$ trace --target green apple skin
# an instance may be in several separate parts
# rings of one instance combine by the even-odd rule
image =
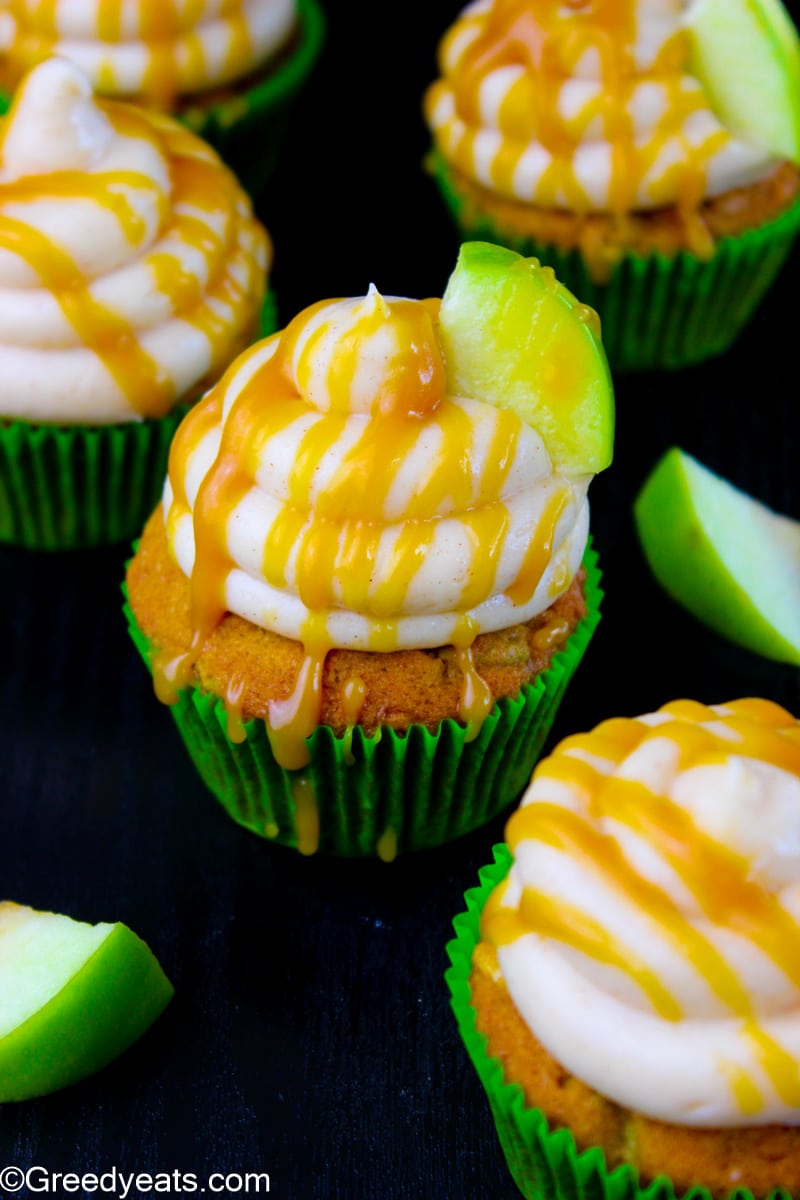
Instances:
[[[713,108],[725,127],[738,137],[762,146],[780,157],[800,164],[800,37],[781,0],[694,0],[687,10],[685,23],[690,35],[690,69],[704,86]]]
[[[162,1012],[173,995],[173,988],[148,946],[123,923],[92,928],[109,931],[75,974],[44,1005],[0,1039],[0,1102],[20,1101],[50,1093],[81,1080],[111,1062],[144,1033]],[[25,971],[18,984],[25,989]]]
[[[800,665],[800,523],[777,513],[714,473],[677,447],[672,448],[659,460],[635,498],[633,510],[638,535],[651,571],[667,593],[715,632],[768,659]]]
[[[599,333],[599,318],[556,280],[552,270],[505,247],[478,241],[464,243],[442,299],[438,331],[444,355],[449,393],[512,409],[541,435],[554,466],[567,474],[593,474],[607,467],[612,459],[614,435],[614,395],[608,363]]]

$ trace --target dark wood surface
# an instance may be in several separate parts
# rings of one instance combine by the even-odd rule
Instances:
[[[151,944],[177,988],[171,1007],[136,1047],[93,1078],[49,1098],[0,1108],[0,1166],[41,1164],[53,1171],[194,1172],[269,1172],[272,1196],[287,1200],[511,1200],[518,1194],[505,1167],[482,1090],[458,1038],[443,978],[452,919],[502,833],[504,818],[449,847],[387,864],[301,857],[236,827],[200,783],[124,629],[120,591],[127,546],[87,552],[47,555],[0,549],[0,620],[3,666],[0,687],[0,895],[89,921],[123,920]],[[744,695],[766,695],[800,714],[800,671],[752,656],[715,637],[665,597],[650,576],[635,539],[630,502],[663,450],[675,443],[779,511],[800,518],[796,309],[798,249],[751,326],[724,358],[682,373],[636,375],[617,380],[618,425],[615,464],[592,485],[593,529],[606,589],[603,619],[559,713],[550,741],[612,715],[634,715],[682,695],[713,703]],[[352,6],[328,0],[329,32],[324,58],[295,113],[281,168],[260,208],[276,244],[274,283],[283,324],[303,305],[328,296],[363,294],[371,282],[389,295],[440,295],[455,260],[458,243],[421,164],[428,143],[420,112],[421,93],[434,72],[435,41],[459,5]]]

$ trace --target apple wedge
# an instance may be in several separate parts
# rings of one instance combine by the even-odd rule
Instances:
[[[145,1032],[170,1000],[174,990],[148,946],[123,923],[90,925],[56,913],[40,912],[8,901],[0,904],[0,1102],[17,1101],[49,1093],[77,1081],[109,1063]]]
[[[572,474],[593,474],[607,467],[612,460],[614,429],[614,399],[610,372],[600,337],[598,317],[556,280],[552,270],[507,248],[484,242],[464,242],[441,302],[439,331],[450,393],[511,409],[541,434],[556,469]]]
[[[777,513],[714,473],[677,447],[671,448],[658,462],[634,500],[634,518],[644,553],[656,579],[670,595],[715,632],[767,658],[800,665],[800,522]]]
[[[792,162],[800,162],[800,38],[791,18],[780,0],[692,0],[683,19],[690,36],[690,69],[705,87],[711,105],[725,127],[741,139],[751,141]]]

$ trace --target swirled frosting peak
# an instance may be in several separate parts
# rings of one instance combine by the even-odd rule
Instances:
[[[573,478],[555,472],[541,436],[517,416],[474,397],[451,396],[437,330],[439,302],[380,296],[373,288],[365,298],[324,301],[303,311],[283,331],[251,348],[183,422],[174,440],[164,498],[168,537],[175,560],[191,582],[194,624],[201,639],[227,611],[301,643],[319,665],[331,646],[374,651],[456,645],[469,671],[469,649],[476,635],[527,620],[548,607],[569,584],[580,564],[588,532],[587,477]]]
[[[320,305],[311,318],[304,311],[287,329],[287,341],[291,346],[291,377],[296,388],[321,412],[329,411],[387,415],[394,412],[417,417],[433,409],[446,394],[445,366],[434,330],[435,314],[419,302],[395,299],[391,305],[372,285],[366,298],[342,301],[332,310],[329,304]]]
[[[690,69],[690,43],[682,20],[687,0],[478,0],[468,5],[443,38],[440,49],[441,76],[425,94],[425,113],[441,156],[470,180],[505,199],[548,208],[621,213],[676,204],[689,211],[707,197],[747,184],[768,174],[775,162],[764,148],[738,140],[724,128]]]
[[[508,880],[493,895],[484,913],[484,935],[497,946],[501,969],[514,1002],[537,1039],[577,1078],[628,1109],[669,1123],[710,1127],[800,1123],[800,721],[771,701],[752,698],[711,706],[680,700],[644,717],[605,721],[590,733],[567,738],[540,765],[506,832],[515,859]]]
[[[11,91],[28,70],[53,54],[71,60],[87,75],[97,93],[149,103],[169,110],[180,97],[204,92],[243,78],[279,53],[290,39],[297,22],[297,0],[147,0],[49,0],[32,4],[27,0],[2,0],[0,7],[0,85]]]
[[[99,424],[161,416],[179,400],[193,399],[252,338],[257,328],[271,249],[265,230],[253,217],[250,201],[211,149],[170,119],[94,97],[87,79],[72,63],[54,57],[33,70],[22,83],[0,129],[0,415],[34,421]]]

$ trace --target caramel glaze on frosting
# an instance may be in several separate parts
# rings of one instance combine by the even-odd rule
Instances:
[[[22,83],[0,130],[0,415],[34,421],[101,424],[161,416],[179,401],[193,399],[256,334],[272,247],[243,190],[213,151],[172,119],[116,102],[95,100],[87,79],[71,63],[53,58],[33,70]]]
[[[10,91],[33,65],[55,54],[74,62],[90,79],[97,93],[148,103],[165,111],[175,107],[180,97],[201,94],[242,79],[277,56],[290,41],[297,24],[297,0],[34,0],[0,0],[0,86]]]
[[[587,477],[569,478],[554,471],[541,437],[513,413],[470,398],[448,396],[445,366],[436,335],[438,302],[382,297],[372,289],[366,298],[322,302],[305,310],[284,330],[247,351],[182,423],[173,442],[163,508],[172,556],[190,581],[193,640],[188,652],[154,665],[161,698],[170,700],[191,677],[197,651],[227,611],[302,644],[305,651],[292,695],[270,707],[267,725],[277,758],[286,767],[300,767],[308,760],[305,739],[319,722],[321,680],[327,653],[334,647],[376,652],[452,645],[464,680],[460,716],[475,734],[493,701],[471,658],[477,635],[529,621],[567,590],[580,565],[588,532]]]
[[[463,176],[501,199],[577,213],[600,212],[620,214],[675,205],[686,214],[694,213],[705,198],[747,185],[770,174],[776,163],[764,149],[733,138],[714,114],[702,87],[689,71],[689,41],[682,24],[683,0],[479,0],[466,8],[443,38],[440,49],[441,75],[425,96],[425,110],[439,153]]]
[[[623,1108],[672,1124],[705,1128],[800,1124],[800,724],[782,707],[760,698],[707,707],[687,700],[669,704],[650,716],[605,721],[592,732],[567,738],[537,767],[530,787],[506,831],[514,862],[507,881],[493,893],[484,911],[482,936],[497,949],[501,972],[515,1005],[536,1039],[574,1076]]]

